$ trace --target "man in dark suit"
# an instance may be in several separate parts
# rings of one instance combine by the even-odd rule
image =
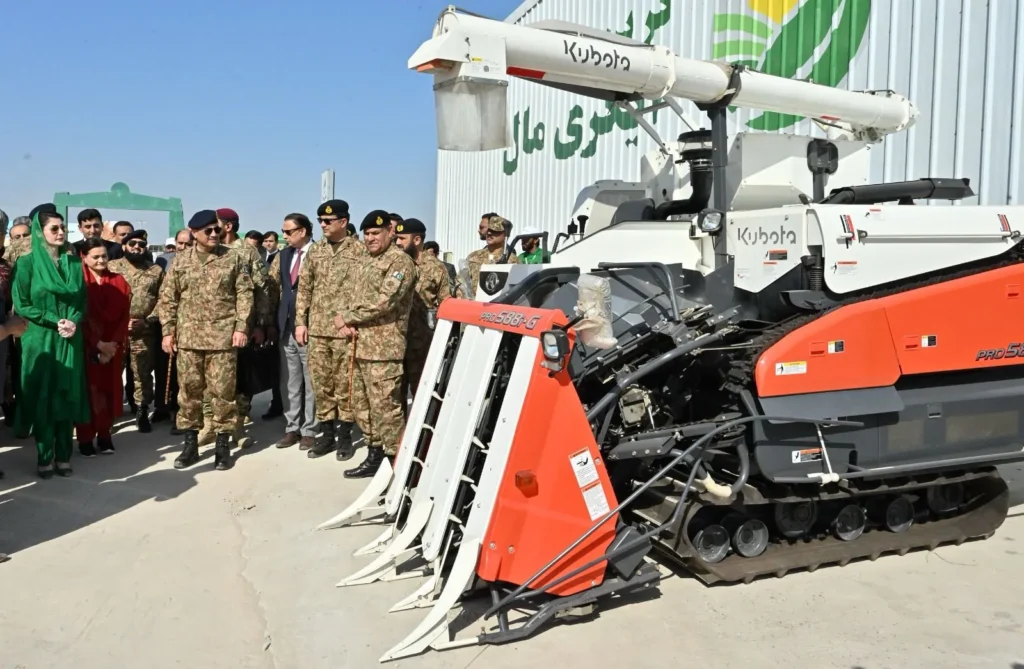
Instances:
[[[90,208],[80,211],[77,217],[79,230],[83,237],[83,241],[75,243],[75,248],[80,252],[81,246],[87,238],[102,238],[104,227],[102,216],[98,210]],[[108,254],[108,260],[112,260],[123,257],[123,249],[120,243],[116,241],[107,240],[103,240],[103,242]]]
[[[281,352],[281,382],[284,387],[283,398],[286,434],[277,445],[281,449],[299,443],[302,450],[307,450],[313,445],[316,421],[313,388],[307,360],[307,347],[296,342],[295,337],[296,299],[300,268],[305,261],[312,244],[313,226],[307,216],[294,212],[285,217],[282,227],[287,246],[274,256],[268,276],[280,298],[278,303],[277,322]]]

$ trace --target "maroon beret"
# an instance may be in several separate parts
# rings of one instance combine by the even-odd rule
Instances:
[[[239,222],[239,217],[236,211],[230,208],[221,208],[216,210],[217,218],[223,221],[234,222]]]

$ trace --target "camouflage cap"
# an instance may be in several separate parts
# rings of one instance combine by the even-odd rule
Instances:
[[[487,224],[487,231],[504,233],[508,231],[510,225],[507,220],[500,216],[495,215],[489,218]]]

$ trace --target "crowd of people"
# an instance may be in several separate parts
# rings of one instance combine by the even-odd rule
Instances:
[[[3,245],[0,257],[0,287],[7,301],[0,324],[0,368],[4,368],[3,415],[18,437],[35,439],[39,477],[69,476],[75,440],[81,457],[115,453],[112,430],[126,402],[140,432],[151,432],[153,423],[170,421],[172,434],[184,434],[184,445],[173,465],[179,470],[196,464],[201,446],[213,443],[215,469],[230,469],[232,447],[246,447],[252,395],[270,390],[273,398],[264,419],[285,418],[285,432],[277,447],[297,447],[313,459],[334,452],[341,462],[355,456],[353,430],[358,426],[368,453],[360,464],[343,472],[346,478],[372,477],[383,460],[396,454],[412,395],[419,382],[440,304],[447,298],[475,294],[482,264],[546,262],[534,235],[525,239],[521,257],[507,247],[512,224],[492,212],[481,217],[479,232],[485,247],[468,255],[460,272],[441,259],[438,244],[427,241],[424,223],[382,210],[370,211],[356,229],[345,200],[324,201],[316,211],[323,238],[313,242],[313,222],[301,212],[285,216],[280,231],[250,231],[240,238],[239,215],[230,208],[198,211],[154,259],[146,231],[120,220],[108,231],[98,210],[85,209],[76,216],[82,240],[71,245],[64,218],[50,202],[13,221],[6,240],[8,216],[0,211]]]

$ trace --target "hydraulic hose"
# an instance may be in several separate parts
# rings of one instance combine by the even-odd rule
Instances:
[[[617,381],[615,387],[594,404],[587,414],[588,423],[593,423],[613,402],[617,400],[626,389],[638,380],[679,358],[688,354],[697,349],[718,341],[726,336],[731,330],[723,329],[717,332],[705,335],[665,353]]]
[[[675,456],[656,474],[639,487],[629,496],[592,525],[587,531],[521,585],[489,608],[484,614],[484,619],[489,618],[511,602],[537,596],[594,566],[635,548],[677,522],[681,516],[685,500],[696,476],[698,463],[714,437],[741,424],[764,421],[778,421],[802,423],[825,427],[836,426],[863,427],[863,423],[858,421],[767,416],[747,416],[730,421],[703,436],[683,451],[673,450]],[[690,454],[696,451],[697,462],[691,471],[671,517],[666,521],[624,543],[617,548],[593,559],[536,590],[525,592],[530,585],[579,546],[611,518],[632,502]]]

